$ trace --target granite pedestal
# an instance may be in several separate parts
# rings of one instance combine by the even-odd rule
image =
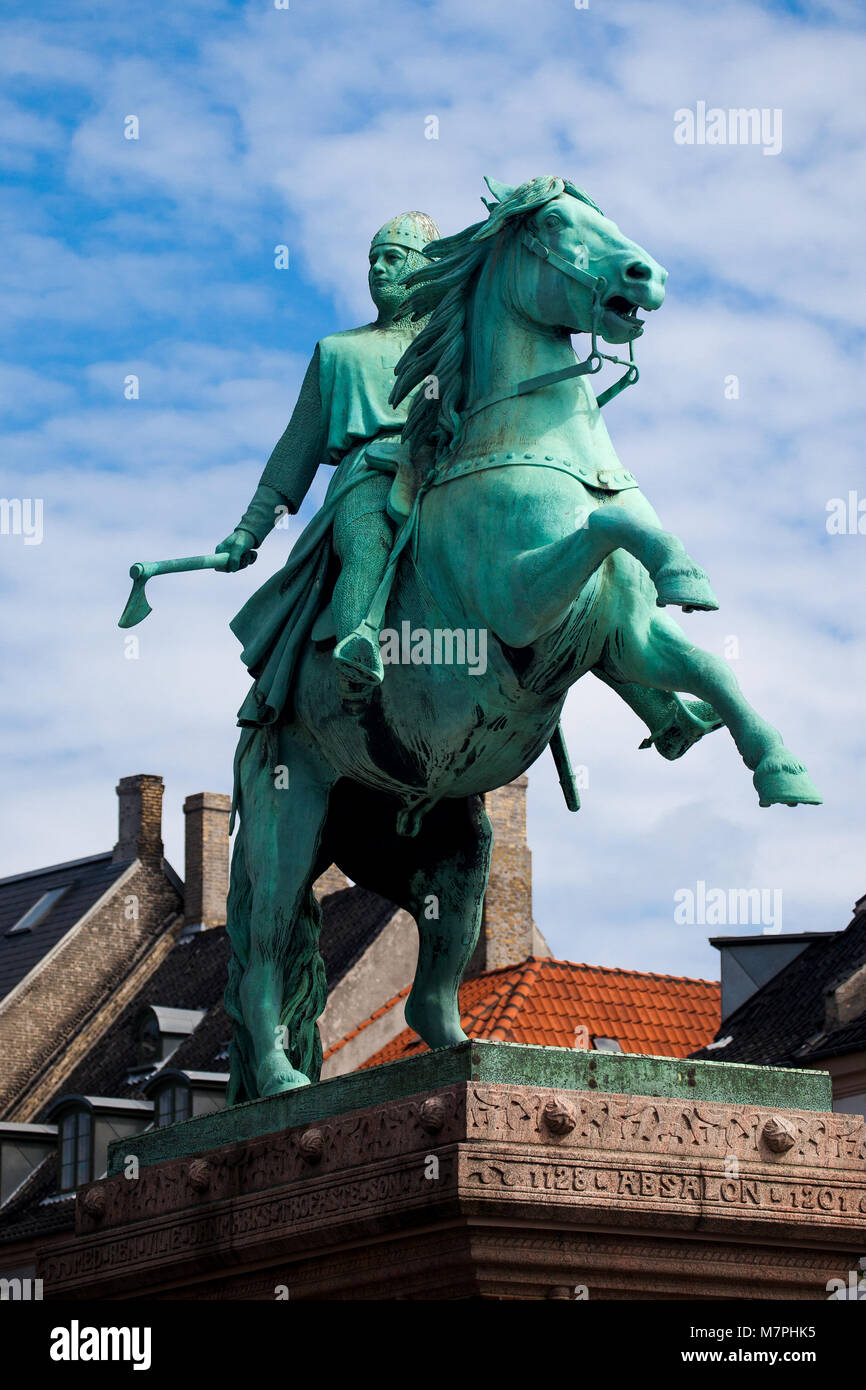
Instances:
[[[148,1132],[111,1146],[109,1176],[78,1193],[75,1237],[46,1253],[40,1269],[46,1298],[107,1299],[626,1299],[827,1298],[827,1280],[845,1276],[866,1251],[866,1125],[861,1117],[832,1113],[826,1073],[473,1042]]]

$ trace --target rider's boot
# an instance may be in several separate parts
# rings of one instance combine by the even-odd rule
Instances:
[[[686,701],[673,694],[671,701],[673,707],[668,718],[639,744],[640,750],[654,746],[659,754],[669,760],[679,759],[694,744],[707,734],[723,726],[723,721],[710,704],[702,700]]]
[[[336,667],[338,692],[341,704],[346,711],[352,713],[360,713],[384,678],[384,669],[381,657],[378,631],[365,618],[358,626],[338,643],[333,654]]]

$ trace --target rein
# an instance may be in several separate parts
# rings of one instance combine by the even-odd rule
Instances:
[[[461,413],[464,420],[494,404],[521,396],[575,377],[600,372],[604,360],[627,368],[622,377],[597,397],[597,403],[600,409],[639,379],[639,371],[634,361],[633,342],[629,342],[629,361],[599,351],[597,333],[601,307],[601,296],[607,283],[604,277],[596,276],[567,260],[547,246],[531,233],[526,231],[522,235],[522,243],[529,251],[578,283],[592,289],[593,295],[591,323],[591,352],[585,360],[555,372],[543,374],[523,380],[507,391],[488,395],[474,404],[472,408]]]

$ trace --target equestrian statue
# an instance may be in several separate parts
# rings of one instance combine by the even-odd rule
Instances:
[[[318,1080],[322,1055],[317,1023],[327,1000],[314,882],[334,862],[351,879],[407,910],[418,924],[419,957],[405,1019],[432,1050],[464,1041],[457,992],[479,931],[492,840],[483,795],[518,777],[550,744],[571,809],[579,805],[559,721],[569,687],[590,671],[624,699],[648,726],[645,743],[672,759],[724,724],[750,772],[761,806],[818,804],[821,799],[804,766],[744,698],[727,662],[695,645],[670,614],[717,608],[707,575],[662,525],[634,477],[618,460],[601,413],[605,403],[638,379],[632,346],[664,299],[666,271],[568,178],[539,176],[515,188],[488,178],[487,218],[445,238],[427,215],[411,211],[385,224],[370,246],[369,287],[379,315],[370,325],[324,338],[317,346],[291,419],[238,526],[204,562],[229,571],[244,567],[279,518],[297,511],[320,466],[336,465],[321,506],[281,569],[252,596],[231,624],[254,683],[240,710],[233,813],[239,819],[232,863],[227,925],[233,951],[225,1004],[234,1024],[229,1104],[270,1095]],[[606,361],[625,370],[597,397],[589,382]],[[570,338],[589,334],[589,351],[579,359]]]

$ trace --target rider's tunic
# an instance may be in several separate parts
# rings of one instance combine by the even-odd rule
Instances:
[[[285,566],[252,596],[232,621],[231,628],[244,646],[242,658],[256,681],[239,712],[239,723],[250,727],[270,724],[279,718],[288,700],[296,664],[324,598],[324,588],[331,557],[331,529],[337,503],[363,477],[369,476],[364,458],[370,441],[398,434],[407,418],[409,399],[395,409],[387,400],[394,383],[394,368],[418,330],[401,324],[384,328],[370,325],[327,336],[317,344],[290,421],[264,469],[260,483],[284,496],[291,512],[297,512],[321,464],[337,465],[321,509],[300,536]],[[260,527],[254,517],[241,523],[260,541]]]

